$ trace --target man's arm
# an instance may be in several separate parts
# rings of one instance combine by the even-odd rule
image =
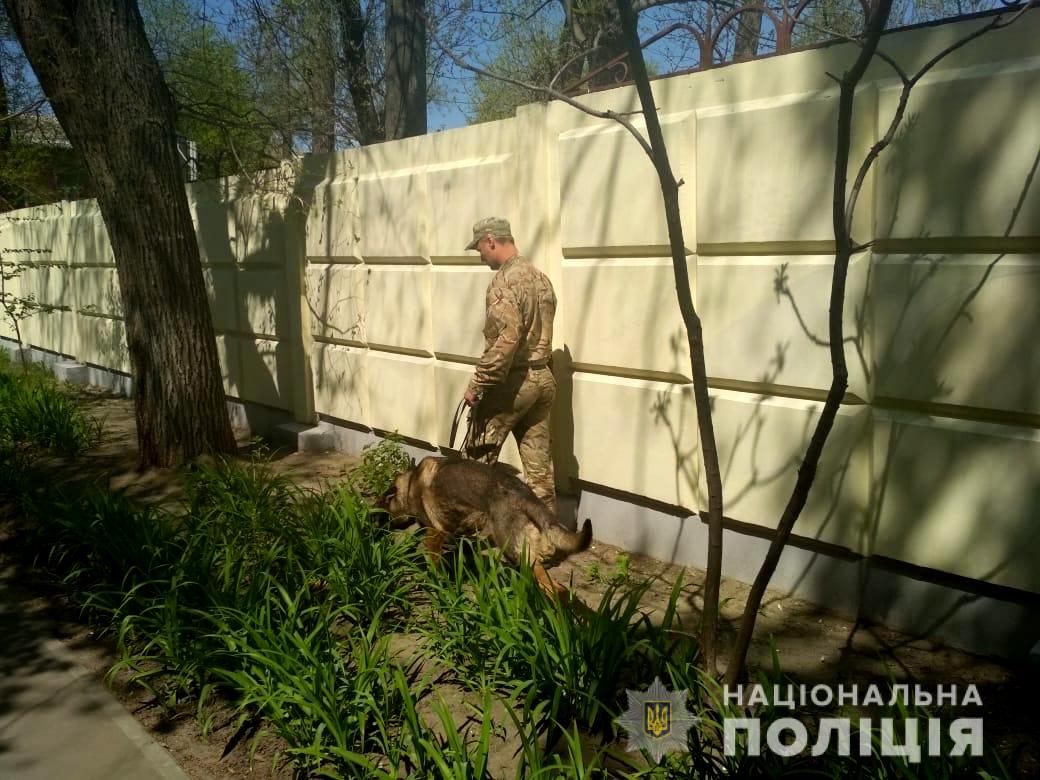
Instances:
[[[513,291],[503,287],[493,291],[488,305],[485,332],[491,341],[475,370],[466,392],[466,399],[472,406],[486,389],[502,383],[505,379],[513,362],[520,341],[522,321],[521,313]]]

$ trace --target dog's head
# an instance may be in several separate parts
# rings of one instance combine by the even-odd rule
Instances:
[[[411,468],[401,473],[396,477],[388,490],[377,502],[377,506],[395,517],[411,514],[408,498],[411,484],[415,469],[414,459]]]

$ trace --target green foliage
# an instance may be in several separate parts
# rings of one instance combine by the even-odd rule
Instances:
[[[495,58],[488,69],[491,73],[507,75],[514,79],[538,86],[548,86],[565,61],[560,50],[558,28],[539,18],[521,31],[514,21],[503,20],[502,43]],[[512,117],[518,106],[546,100],[545,94],[495,79],[477,76],[470,99],[472,104],[470,115],[473,122],[483,122]]]
[[[651,583],[616,577],[593,607],[546,599],[529,569],[510,567],[496,553],[468,543],[431,572],[413,533],[391,533],[373,520],[369,507],[350,488],[312,495],[272,472],[261,456],[247,461],[216,459],[189,468],[184,504],[177,511],[139,506],[122,495],[95,490],[38,493],[26,505],[40,562],[58,576],[94,626],[117,636],[123,656],[112,672],[123,670],[173,712],[193,711],[206,723],[206,702],[217,692],[237,706],[241,732],[257,726],[284,739],[286,755],[303,775],[325,777],[489,778],[493,743],[510,726],[520,742],[515,776],[559,779],[606,777],[684,778],[806,776],[886,778],[915,776],[947,778],[971,768],[1007,775],[995,764],[931,758],[917,768],[879,754],[854,761],[836,756],[751,756],[744,742],[733,757],[721,754],[724,718],[759,716],[762,730],[788,710],[766,706],[754,712],[735,708],[697,667],[697,642],[683,630],[678,615],[685,591],[682,577],[675,582],[663,610],[650,614],[641,607]],[[672,689],[688,690],[690,707],[700,719],[688,735],[689,754],[673,755],[660,765],[621,750],[614,722],[625,705],[625,689],[645,689],[657,675]],[[403,661],[391,648],[394,632],[420,633],[423,647],[468,690],[466,711],[452,710],[438,696],[433,670],[420,661]],[[761,680],[768,690],[782,679],[778,665]],[[918,713],[893,711],[896,722]]]
[[[0,447],[11,453],[16,448],[33,447],[75,457],[82,454],[101,439],[101,424],[82,410],[46,369],[39,366],[14,367],[6,351],[0,351]]]
[[[0,212],[55,202],[59,200],[89,196],[91,190],[86,169],[78,153],[71,148],[31,142],[15,137],[7,148],[0,148]],[[27,125],[27,121],[23,120],[18,124]]]
[[[373,500],[386,494],[392,485],[395,478],[413,465],[411,458],[401,445],[402,438],[390,433],[376,444],[367,446],[363,449],[360,463],[353,468],[348,477],[349,484],[363,497]]]
[[[249,75],[240,64],[240,53],[236,43],[224,37],[212,22],[199,16],[196,8],[182,0],[148,0],[142,3],[142,12],[150,39],[178,108],[177,132],[197,144],[200,178],[217,177],[268,166],[274,161],[265,154],[271,129],[263,120],[254,86]]]
[[[609,575],[604,574],[603,570],[598,562],[593,562],[586,567],[584,573],[586,580],[595,583],[609,583],[615,585],[622,585],[630,580],[630,556],[624,552],[619,552]]]
[[[466,672],[466,679],[490,682],[504,691],[523,680],[525,709],[532,711],[540,701],[544,705],[536,722],[539,730],[578,720],[597,735],[611,736],[625,688],[649,685],[665,656],[693,662],[697,646],[677,628],[676,607],[682,583],[676,583],[667,612],[659,626],[640,610],[640,602],[651,584],[647,582],[628,587],[609,584],[595,609],[572,609],[544,597],[529,569],[506,567],[497,555],[474,554],[469,566],[458,566],[450,577],[435,579],[431,584],[432,613],[423,630],[445,660]]]

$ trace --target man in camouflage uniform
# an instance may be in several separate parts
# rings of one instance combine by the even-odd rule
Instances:
[[[479,251],[482,261],[496,272],[489,285],[486,296],[485,350],[465,393],[465,400],[470,407],[475,407],[473,443],[466,448],[466,457],[494,464],[507,436],[511,430],[517,442],[526,482],[554,513],[556,509],[554,474],[550,451],[549,413],[557,388],[549,366],[556,299],[550,280],[520,255],[514,243],[509,222],[505,219],[490,217],[477,222],[473,228],[473,238],[465,249]]]

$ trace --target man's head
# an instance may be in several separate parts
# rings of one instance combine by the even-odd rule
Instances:
[[[489,217],[476,222],[473,227],[473,238],[465,249],[478,251],[483,263],[496,270],[509,259],[517,253],[509,223],[507,219],[496,217]]]

